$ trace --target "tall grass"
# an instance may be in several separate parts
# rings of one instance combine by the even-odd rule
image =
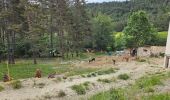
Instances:
[[[89,98],[91,99],[88,100],[170,100],[170,94],[156,94],[154,91],[154,86],[158,85],[162,85],[163,83],[162,81],[169,78],[170,74],[170,72],[166,73],[156,74],[155,75],[147,76],[141,78],[137,80],[135,84],[122,89],[112,89],[109,91],[99,93]],[[149,92],[152,92],[152,95],[149,94]],[[144,97],[143,94],[146,94]]]

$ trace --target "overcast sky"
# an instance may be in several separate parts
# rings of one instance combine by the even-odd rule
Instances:
[[[86,0],[88,4],[89,3],[94,3],[99,2],[99,3],[103,2],[116,1],[126,1],[124,0]]]

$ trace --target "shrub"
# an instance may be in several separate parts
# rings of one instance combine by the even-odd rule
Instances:
[[[126,80],[130,78],[127,74],[120,74],[118,77],[119,79]]]
[[[115,69],[111,68],[110,69],[98,71],[97,74],[100,75],[108,74],[115,73]]]
[[[99,82],[107,83],[111,83],[111,80],[107,79],[98,79]]]
[[[162,84],[161,80],[159,76],[153,76],[151,77],[144,77],[137,81],[137,84],[140,89],[145,88],[146,89],[153,86]]]
[[[45,85],[45,83],[39,83],[38,86],[39,88],[43,88]]]
[[[170,100],[170,95],[168,94],[152,94],[154,95],[145,96],[144,95],[143,100]]]
[[[164,57],[165,55],[165,53],[160,53],[159,55],[160,57]]]
[[[4,87],[2,86],[0,86],[0,92],[4,90]]]
[[[15,82],[14,80],[11,84],[14,90],[15,89],[20,89],[22,86],[21,81],[17,80]]]
[[[146,89],[145,92],[150,93],[150,92],[154,92],[154,89],[150,87]]]
[[[86,76],[82,74],[81,77],[85,78]]]
[[[66,96],[66,93],[65,92],[60,90],[58,94],[58,97],[62,97]]]
[[[76,91],[77,94],[81,95],[86,94],[86,88],[81,84],[79,85],[74,85],[70,88],[72,88],[72,90]]]
[[[125,100],[125,96],[123,90],[119,89],[111,89],[110,91],[102,92],[95,95],[90,98],[89,100]]]
[[[96,74],[94,73],[92,73],[91,76],[96,77]]]
[[[89,91],[89,86],[90,82],[86,81],[88,82],[84,82],[83,84],[87,91],[88,89]]]
[[[92,77],[92,75],[90,74],[88,74],[87,77]]]

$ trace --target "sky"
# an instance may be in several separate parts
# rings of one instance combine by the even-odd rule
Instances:
[[[124,0],[86,0],[88,4],[89,3],[94,3],[98,2],[99,3],[104,2],[117,1],[126,1]]]

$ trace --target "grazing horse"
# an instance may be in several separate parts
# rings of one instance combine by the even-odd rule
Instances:
[[[4,73],[3,80],[5,82],[11,81],[10,80],[10,78],[8,74]]]
[[[95,58],[93,58],[89,60],[89,63],[93,62],[94,60],[95,62]]]
[[[41,78],[42,74],[41,76],[41,70],[39,69],[37,69],[35,74],[35,78]]]
[[[116,64],[116,60],[112,59],[113,65],[115,65]]]
[[[124,56],[122,60],[122,61],[126,60],[124,61],[129,62],[130,57],[128,56]]]

